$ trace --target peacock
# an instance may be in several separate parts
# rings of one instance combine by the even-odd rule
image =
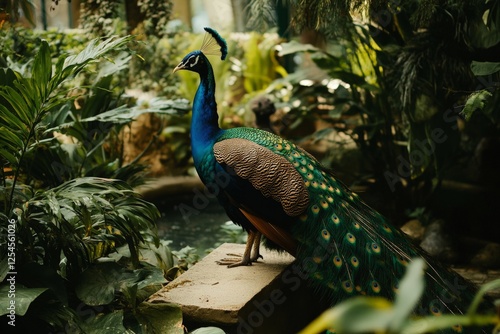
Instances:
[[[467,281],[432,259],[407,239],[401,231],[390,224],[383,216],[363,202],[358,196],[344,185],[312,156],[295,144],[267,131],[243,127],[224,129],[219,128],[215,90],[214,72],[207,55],[219,55],[223,61],[227,55],[227,43],[214,29],[205,28],[206,33],[201,48],[186,55],[173,71],[186,70],[198,73],[201,79],[192,104],[191,137],[192,154],[195,167],[202,181],[217,197],[230,219],[248,232],[246,247],[241,260],[231,263],[229,267],[250,265],[260,258],[259,247],[262,239],[266,247],[285,251],[294,256],[303,269],[312,285],[322,293],[333,305],[352,296],[361,295],[383,296],[392,300],[399,287],[399,283],[409,262],[416,257],[424,258],[427,264],[425,277],[427,289],[414,313],[439,315],[444,313],[463,314],[470,303],[476,289]],[[463,332],[467,329],[456,326],[448,332]]]

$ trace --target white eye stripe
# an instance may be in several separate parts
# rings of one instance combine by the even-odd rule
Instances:
[[[196,58],[194,62],[188,65],[191,67],[195,66],[198,62],[199,60],[199,56],[196,56]]]

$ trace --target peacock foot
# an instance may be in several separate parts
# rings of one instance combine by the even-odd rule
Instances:
[[[217,264],[222,265],[227,265],[228,268],[231,268],[241,266],[247,266],[252,265],[253,262],[258,262],[259,257],[260,258],[264,259],[263,258],[260,254],[257,254],[251,257],[244,257],[246,256],[239,254],[229,253],[227,254],[229,257],[216,261]]]
[[[258,258],[263,258],[260,254],[259,250],[261,235],[259,232],[249,231],[247,242],[245,246],[245,251],[243,255],[231,253],[227,254],[231,258],[225,258],[215,262],[220,265],[226,265],[230,268],[241,266],[245,266],[252,265],[253,262],[258,262]]]

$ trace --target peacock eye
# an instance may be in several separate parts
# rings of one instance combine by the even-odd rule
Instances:
[[[195,55],[197,56],[193,56],[188,59],[188,64],[190,68],[191,68],[197,65],[197,64],[199,60],[199,55]]]

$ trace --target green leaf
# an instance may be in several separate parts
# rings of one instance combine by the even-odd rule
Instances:
[[[303,44],[292,40],[292,41],[285,43],[280,44],[281,49],[279,51],[278,55],[281,57],[286,55],[293,54],[299,52],[314,52],[319,51],[319,49],[310,44]]]
[[[421,94],[416,97],[415,106],[410,114],[412,118],[413,123],[418,123],[428,121],[436,114],[441,110],[436,106],[435,99],[425,94]]]
[[[333,78],[336,78],[341,80],[352,85],[357,85],[357,86],[369,89],[376,91],[377,87],[373,86],[366,82],[365,78],[361,76],[354,73],[342,70],[331,70],[333,71],[329,71],[329,75]]]
[[[471,65],[471,69],[475,76],[483,76],[492,74],[497,72],[500,71],[500,62],[484,62],[472,61]]]
[[[11,291],[9,281],[8,282],[9,276],[7,279],[0,287],[0,316],[2,316],[9,313],[9,307],[15,306],[15,314],[21,316],[25,315],[31,303],[36,299],[43,293],[49,289],[45,288],[28,288],[23,286],[19,284],[15,284],[14,291]]]
[[[42,40],[40,48],[34,60],[32,71],[32,77],[35,81],[35,84],[38,89],[39,93],[39,97],[43,102],[47,97],[47,85],[51,78],[52,74],[52,64],[51,59],[50,48],[46,40]]]
[[[184,333],[182,322],[182,313],[180,308],[178,305],[165,303],[153,303],[143,302],[138,307],[136,314],[136,316],[140,323],[144,333],[148,333],[159,334],[163,333],[182,334]]]
[[[32,123],[34,115],[29,112],[35,113],[32,107],[31,99],[26,97],[28,95],[25,91],[24,87],[17,81],[13,83],[15,87],[3,87],[0,90],[0,96],[4,98],[12,108],[7,109],[7,107],[1,108],[10,115],[10,120],[13,124],[11,125],[17,125],[17,129],[24,129],[24,127],[18,125],[19,124],[17,120],[28,127]],[[28,132],[29,128],[24,131]]]
[[[434,123],[431,123],[435,118],[426,122],[419,122],[421,123],[414,122],[411,124],[410,131],[408,135],[408,156],[411,172],[411,178],[414,179],[420,176],[432,167],[432,162],[435,161],[437,153],[446,148],[446,142],[440,145],[436,145],[433,141],[432,135],[428,132],[438,127],[433,127]]]
[[[471,315],[475,314],[486,293],[490,291],[493,291],[500,288],[500,279],[496,279],[496,280],[488,282],[481,286],[481,287],[474,297],[474,298],[467,312],[467,315]]]
[[[314,334],[322,332],[331,328],[335,328],[338,333],[362,333],[382,331],[386,329],[393,316],[392,304],[386,299],[378,297],[354,297],[328,310],[323,313],[309,325],[299,334]]]
[[[166,242],[161,242],[157,247],[152,243],[150,242],[144,245],[141,245],[140,252],[141,261],[146,262],[158,268],[160,268],[166,271],[173,267],[174,263],[173,257],[172,253],[168,247]]]
[[[102,57],[108,53],[115,50],[119,50],[125,47],[134,37],[129,35],[130,36],[119,37],[113,36],[103,41],[98,38],[91,40],[84,49],[79,54],[66,57],[62,56],[59,58],[56,64],[56,71],[50,81],[49,87],[50,86],[52,90],[66,80],[76,76],[88,64]]]
[[[424,277],[425,261],[419,257],[411,261],[404,276],[399,285],[399,292],[396,296],[394,304],[394,315],[389,327],[394,332],[400,332],[404,323],[415,308],[421,297],[424,291]]]
[[[81,326],[81,320],[79,316],[83,316],[85,314],[92,313],[90,307],[86,306],[82,303],[75,310],[61,303],[50,301],[47,302],[43,301],[36,304],[36,307],[27,314],[31,317],[35,316],[49,324],[55,328],[64,329],[64,333],[83,333]],[[88,310],[81,310],[86,308]]]
[[[133,309],[137,308],[136,307],[137,297],[138,288],[137,284],[130,284],[127,282],[123,282],[120,286],[120,291],[122,294],[125,300],[127,305]]]
[[[6,255],[0,262],[0,281],[3,282],[9,271],[8,258]]]
[[[498,29],[499,24],[498,19],[500,10],[500,6],[496,5],[496,2],[491,2],[483,8],[489,7],[484,13],[483,20],[476,19],[474,20],[469,20],[468,25],[468,39],[471,43],[471,47],[474,49],[487,49],[494,48],[500,41],[500,32]]]
[[[99,334],[103,333],[116,334],[121,334],[134,333],[124,327],[123,322],[124,318],[122,309],[108,314],[100,314],[94,317],[90,317],[87,321],[84,322],[82,326],[86,334]]]
[[[12,84],[17,78],[16,72],[9,68],[0,68],[0,86],[11,86]]]
[[[149,108],[137,107],[130,108],[125,105],[106,111],[95,116],[79,119],[78,121],[65,123],[53,128],[48,129],[44,132],[48,133],[60,130],[74,126],[78,123],[85,123],[98,121],[101,122],[109,122],[115,124],[128,124],[140,115],[150,113],[172,115],[176,115],[180,113],[183,113],[189,109],[188,105],[182,100],[168,100],[157,98],[150,100],[150,104]]]
[[[472,326],[477,327],[492,327],[498,323],[498,318],[495,314],[481,315],[476,314],[471,316],[465,315],[459,315],[445,314],[438,317],[434,316],[430,316],[416,319],[409,322],[408,323],[401,332],[411,334],[424,334],[431,333],[446,332],[454,326],[459,325],[466,327]],[[480,330],[472,332],[484,332]]]
[[[114,58],[112,62],[107,62],[101,67],[97,76],[94,80],[96,82],[100,81],[101,78],[110,76],[130,66],[130,62],[132,57],[128,52],[122,52]]]
[[[18,134],[18,132],[13,131],[10,129],[4,126],[0,127],[0,133],[2,136],[2,140],[13,147],[15,151],[16,152],[12,152],[13,154],[17,154],[17,150],[18,152],[23,146],[23,140],[22,136]]]
[[[423,292],[424,286],[424,281],[423,276],[425,263],[423,259],[413,259],[407,271],[400,284],[400,291],[396,298],[394,305],[385,298],[360,296],[351,298],[328,310],[321,315],[302,331],[301,334],[315,334],[333,328],[339,333],[356,333],[385,332],[389,329],[391,333],[400,333],[408,321],[408,318],[418,302]]]
[[[161,269],[152,267],[148,268],[143,268],[132,271],[127,271],[115,262],[98,263],[93,265],[83,272],[75,290],[78,298],[87,304],[93,306],[109,304],[114,300],[115,296],[118,291],[122,292],[125,297],[132,306],[135,302],[138,289],[142,289],[148,286],[161,284],[166,282]]]
[[[464,108],[461,113],[467,121],[470,120],[474,112],[478,110],[483,110],[484,107],[487,101],[492,97],[492,92],[491,94],[487,89],[483,90],[477,91],[470,95],[467,100]]]
[[[163,271],[159,268],[149,267],[151,268],[146,268],[138,269],[133,272],[138,275],[139,280],[137,285],[139,290],[149,286],[153,285],[157,285],[167,283],[166,279],[164,278]]]
[[[77,297],[88,305],[94,306],[110,304],[115,298],[115,293],[119,286],[122,276],[122,268],[118,265],[114,263],[106,263],[108,264],[94,265],[83,272],[75,290]]]

